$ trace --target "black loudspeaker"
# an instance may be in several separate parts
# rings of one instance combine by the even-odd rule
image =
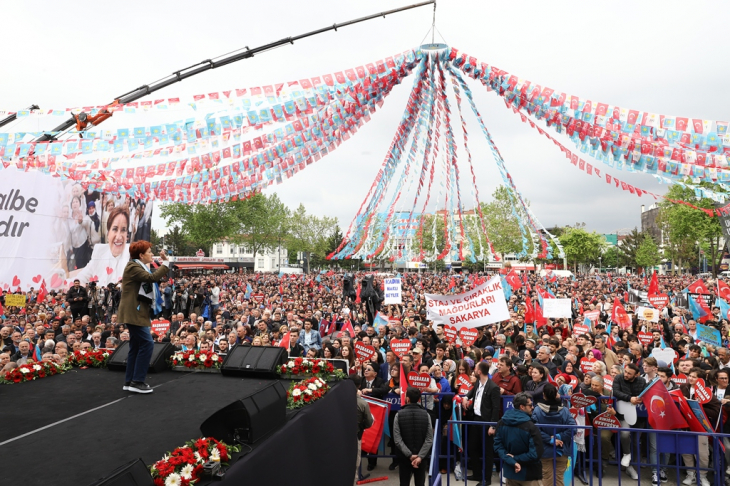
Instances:
[[[360,299],[365,300],[372,297],[377,297],[377,293],[375,289],[374,281],[374,277],[371,275],[365,277],[360,281],[361,285]]]
[[[150,362],[149,372],[161,372],[168,368],[167,359],[171,357],[174,352],[174,347],[170,342],[162,343],[155,342]],[[107,364],[107,368],[114,371],[126,371],[127,362],[127,358],[129,350],[129,341],[123,341],[109,358]]]
[[[287,392],[281,382],[275,381],[263,388],[255,391],[243,398],[238,400],[216,412],[203,422],[200,428],[202,435],[206,437],[212,437],[229,444],[239,443],[252,444],[267,436],[284,425],[286,421]]]
[[[136,459],[118,468],[106,477],[95,482],[89,486],[154,486],[154,482],[148,469],[141,459]]]
[[[350,298],[355,299],[357,295],[356,288],[355,279],[349,274],[344,276],[343,281],[343,298]]]
[[[265,346],[257,346],[239,345],[232,348],[221,365],[221,374],[228,376],[234,376],[260,378],[270,378],[275,379],[279,377],[275,369],[286,362],[288,357],[286,349],[281,347]]]

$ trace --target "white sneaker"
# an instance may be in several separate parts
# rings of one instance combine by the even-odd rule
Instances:
[[[696,483],[696,480],[695,471],[688,470],[687,473],[686,477],[682,482],[683,484],[688,485],[692,485]]]
[[[629,454],[624,454],[622,457],[621,462],[621,466],[625,467],[629,467],[630,465],[631,459],[631,455]]]
[[[707,479],[706,474],[700,474],[700,485],[703,486],[711,486],[711,484],[709,480]]]
[[[730,476],[730,466],[728,466],[726,470],[726,473],[725,474],[729,476]]]
[[[629,466],[625,468],[627,473],[633,480],[637,480],[638,479],[638,475],[636,471],[632,466]]]

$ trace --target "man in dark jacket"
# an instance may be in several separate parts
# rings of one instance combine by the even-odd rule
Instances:
[[[539,459],[543,456],[544,450],[540,433],[531,418],[534,409],[531,396],[527,393],[521,392],[516,395],[513,401],[514,408],[509,408],[498,423],[494,443],[494,449],[503,462],[503,475],[507,480],[507,486],[513,486],[522,485],[527,486],[537,485],[542,478],[542,464]]]
[[[632,363],[625,365],[623,374],[618,375],[614,378],[613,389],[613,394],[617,401],[617,417],[621,424],[621,428],[645,428],[645,421],[636,419],[635,407],[642,401],[638,397],[646,387],[646,382],[643,378],[639,376],[639,367]],[[620,432],[621,448],[623,455],[621,461],[621,465],[626,467],[626,471],[633,480],[638,479],[638,475],[634,468],[630,464],[632,459],[631,440],[631,435],[629,431]],[[627,410],[631,410],[633,406],[632,414],[635,421],[632,425],[629,423],[621,412]],[[640,433],[634,434],[634,441],[638,444]]]
[[[423,461],[430,451],[433,440],[433,430],[428,412],[419,403],[422,393],[416,388],[411,387],[406,390],[406,404],[396,415],[394,420],[393,433],[398,455],[400,486],[410,486],[411,476],[414,476],[415,486],[424,486],[428,467]]]
[[[74,320],[84,315],[88,315],[88,300],[89,302],[88,294],[85,288],[81,287],[79,279],[74,279],[74,286],[69,289],[66,295],[66,300],[69,304]]]
[[[698,379],[706,380],[707,376],[705,371],[698,367],[693,367],[689,372],[686,384],[680,385],[680,389],[685,398],[695,400],[699,399],[695,395],[695,385],[699,386]],[[700,470],[700,478],[696,478],[695,469],[695,454],[683,454],[682,456],[687,470],[687,478],[684,484],[699,484],[703,486],[709,483],[706,477],[708,471],[704,470]],[[721,411],[722,403],[711,393],[711,400],[701,406],[710,424],[717,424]],[[709,462],[709,449],[708,436],[698,436],[699,467],[707,469]]]
[[[498,422],[501,411],[501,402],[500,389],[489,377],[489,365],[485,362],[479,362],[475,369],[477,381],[462,402],[468,420],[487,422]],[[494,452],[493,445],[493,437],[496,429],[490,426],[485,433],[483,426],[473,425],[468,432],[468,442],[469,458],[468,463],[474,473],[466,479],[479,482],[481,486],[491,485],[491,476],[493,465]]]

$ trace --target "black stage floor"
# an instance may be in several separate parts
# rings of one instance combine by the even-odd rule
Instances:
[[[44,485],[87,485],[111,472],[117,467],[140,456],[148,465],[159,459],[167,452],[189,440],[200,437],[199,425],[211,414],[255,389],[268,384],[270,380],[245,379],[206,373],[165,372],[149,375],[148,383],[156,389],[152,394],[140,395],[122,391],[124,373],[98,369],[74,369],[64,374],[46,378],[37,382],[0,386],[0,476],[3,484]]]

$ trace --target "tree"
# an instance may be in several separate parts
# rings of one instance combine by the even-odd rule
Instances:
[[[165,245],[170,255],[183,256],[192,256],[198,248],[195,247],[185,236],[182,232],[179,226],[175,225],[172,229],[168,231],[164,238]]]
[[[659,264],[661,260],[661,256],[658,248],[652,237],[646,234],[636,253],[636,262],[638,266],[646,270],[654,267]]]
[[[696,255],[697,245],[705,251],[711,264],[713,275],[716,276],[722,259],[722,232],[719,219],[708,215],[703,211],[681,204],[674,203],[669,200],[680,200],[699,208],[714,209],[714,203],[711,199],[698,197],[694,187],[684,187],[677,185],[673,185],[666,195],[667,199],[660,204],[660,219],[670,242],[670,256],[679,260],[680,267],[683,261],[690,260]],[[700,188],[710,188],[716,192],[725,192],[721,187],[707,183],[700,183]]]
[[[182,203],[172,203],[161,206],[161,214],[168,224],[179,223],[182,235],[200,247],[210,251],[213,244],[235,233],[235,219],[233,214],[234,202],[216,203],[205,205],[198,204],[194,205]]]
[[[619,262],[619,251],[616,246],[612,246],[607,249],[603,252],[601,263],[603,267],[614,268],[618,266]]]
[[[233,243],[244,246],[252,253],[254,260],[261,251],[272,250],[285,243],[286,238],[290,230],[290,211],[281,201],[275,193],[269,196],[259,193],[247,199],[235,201],[230,203],[233,207],[234,221],[231,239]]]
[[[589,233],[584,228],[575,228],[567,227],[559,239],[563,247],[568,262],[572,261],[576,272],[578,264],[598,263],[600,255],[607,244],[603,236],[594,232]]]
[[[521,230],[512,210],[515,204],[508,189],[504,186],[498,186],[492,194],[492,201],[488,203],[482,203],[482,210],[484,217],[488,236],[493,245],[496,252],[504,259],[504,255],[510,253],[519,253],[523,250]]]
[[[631,232],[622,239],[619,248],[619,265],[634,268],[638,266],[636,262],[636,254],[646,235],[638,230],[636,227]]]

